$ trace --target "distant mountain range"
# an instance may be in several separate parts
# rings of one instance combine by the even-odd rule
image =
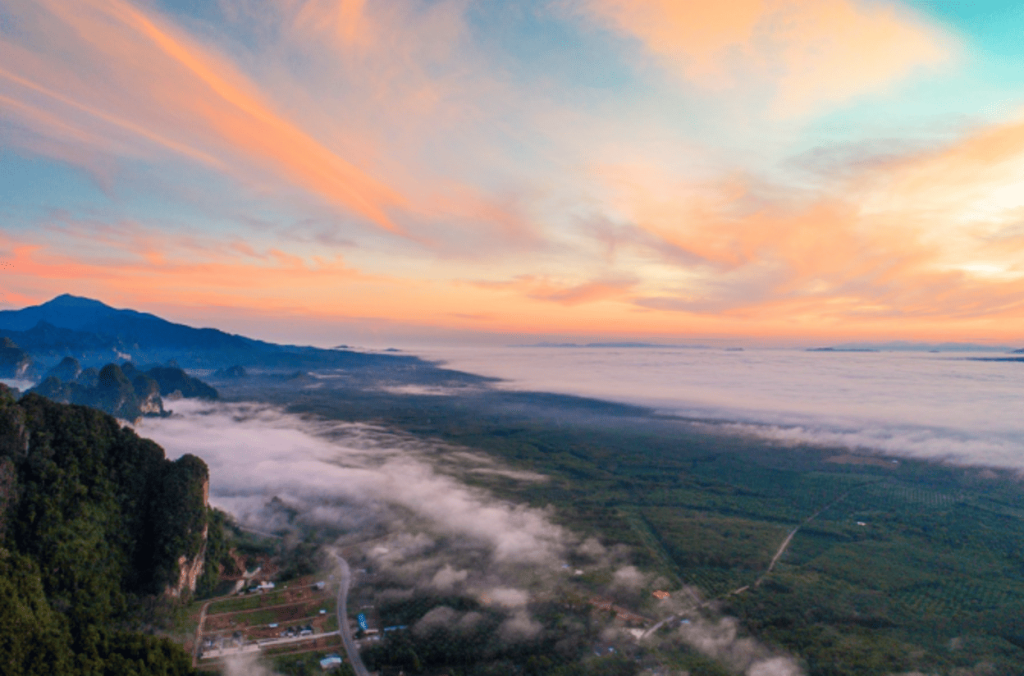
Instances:
[[[646,349],[650,348],[673,349],[708,349],[707,346],[701,345],[663,344],[642,342],[622,341],[624,342],[595,342],[582,344],[576,343],[565,343],[543,342],[533,344],[519,345],[515,347],[534,348],[594,348],[627,349]]]
[[[808,351],[825,352],[871,352],[894,351],[923,352],[988,352],[1009,353],[1014,352],[1014,348],[1009,346],[999,346],[970,343],[949,342],[935,343],[900,341],[892,341],[876,343],[866,342],[841,344],[825,347],[809,348]]]
[[[171,322],[151,314],[128,309],[116,309],[96,300],[65,294],[43,304],[18,310],[0,311],[0,339],[4,339],[0,378],[24,377],[42,373],[66,357],[74,357],[84,368],[101,366],[117,360],[131,361],[137,364],[162,364],[172,360],[185,369],[220,369],[235,366],[279,369],[336,368],[376,365],[392,368],[424,363],[414,357],[363,353],[352,351],[274,344],[210,328],[197,328]],[[28,355],[33,363],[27,364],[22,353]]]

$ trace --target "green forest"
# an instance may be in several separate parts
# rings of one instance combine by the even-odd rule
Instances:
[[[106,413],[82,406],[56,403],[31,393],[16,401],[8,389],[0,385],[0,628],[0,660],[6,675],[180,675],[193,673],[190,656],[179,646],[157,635],[145,612],[178,578],[178,558],[184,555],[190,559],[203,554],[209,510],[205,500],[209,474],[204,461],[189,454],[171,462],[156,443],[139,437]]]

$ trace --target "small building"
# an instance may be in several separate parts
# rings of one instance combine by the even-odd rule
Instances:
[[[343,662],[341,657],[335,654],[331,654],[320,660],[321,669],[325,671],[340,668]]]
[[[326,585],[324,581],[318,581],[312,586],[318,591],[322,591],[325,589]]]

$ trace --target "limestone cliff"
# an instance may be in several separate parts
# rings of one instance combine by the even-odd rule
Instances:
[[[198,554],[190,559],[184,555],[180,556],[177,563],[179,572],[179,576],[176,584],[168,585],[165,591],[165,595],[176,598],[181,596],[187,588],[189,593],[195,593],[198,582],[205,570],[206,560],[206,543],[208,535],[208,527],[202,531],[203,543]]]
[[[149,392],[144,395],[139,397],[138,403],[138,407],[142,415],[157,416],[164,416],[165,412],[162,399],[158,391],[156,392]]]
[[[4,337],[0,343],[0,377],[18,379],[31,375],[33,363],[29,355],[21,349],[8,337]]]
[[[191,556],[184,554],[178,557],[177,564],[178,575],[176,581],[165,588],[165,595],[176,598],[182,596],[187,589],[190,594],[195,592],[199,580],[202,576],[206,565],[206,555],[209,532],[209,522],[204,522],[201,532],[201,543],[197,552]],[[209,481],[207,478],[202,485],[203,506],[208,508],[209,490]]]
[[[143,416],[165,416],[159,385],[154,379],[139,371],[130,362],[122,365],[108,364],[91,379],[89,372],[82,372],[72,381],[62,381],[59,376],[74,373],[77,362],[65,360],[58,368],[51,370],[46,379],[30,391],[57,402],[79,404],[98,408],[122,420],[136,421]]]

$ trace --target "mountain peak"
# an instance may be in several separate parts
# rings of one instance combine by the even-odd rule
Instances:
[[[121,353],[130,348],[132,357],[161,361],[180,355],[182,351],[207,350],[229,352],[245,351],[263,347],[260,342],[212,329],[198,329],[165,320],[151,314],[129,309],[117,309],[99,301],[70,294],[62,294],[43,304],[16,310],[0,310],[0,331],[12,332],[34,344],[49,346],[48,350],[58,349],[67,355],[71,343],[88,346],[88,350],[105,352],[102,357],[96,356],[97,360],[108,360],[112,350]],[[71,336],[65,335],[68,331],[82,335]],[[74,352],[80,359],[85,352]]]
[[[109,306],[99,301],[93,299],[66,294],[61,294],[37,307],[67,308],[86,309],[114,309]]]
[[[82,330],[107,321],[112,317],[126,314],[135,315],[140,314],[133,311],[120,311],[96,300],[67,294],[62,294],[43,304],[27,307],[20,310],[10,310],[0,311],[0,329],[22,331],[26,331],[42,322],[63,329]]]

